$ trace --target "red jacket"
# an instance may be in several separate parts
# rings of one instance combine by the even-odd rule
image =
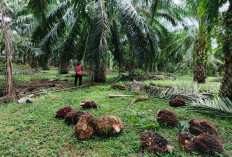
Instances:
[[[82,75],[82,71],[83,69],[82,65],[79,65],[75,67],[75,71],[77,75]]]

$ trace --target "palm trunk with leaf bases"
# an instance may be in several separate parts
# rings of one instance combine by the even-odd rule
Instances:
[[[225,27],[225,31],[223,45],[223,50],[225,58],[224,75],[221,87],[220,92],[221,95],[226,96],[232,101],[232,40],[231,42],[232,36],[232,1],[230,1],[230,5],[228,10],[226,14],[226,17],[224,21]]]
[[[127,64],[127,69],[129,73],[129,76],[131,76],[135,74],[136,66],[135,65],[135,61],[131,61],[133,60],[129,61],[128,66]]]
[[[13,53],[11,47],[11,45],[8,34],[7,25],[4,19],[5,19],[5,10],[4,5],[2,1],[3,0],[0,0],[0,3],[2,15],[2,21],[3,33],[5,42],[5,46],[6,62],[7,62],[6,66],[7,72],[6,70],[7,76],[7,85],[8,95],[9,99],[14,100],[16,99],[16,93],[14,87],[12,71],[12,62],[11,58]]]
[[[50,61],[49,60],[50,56],[46,55],[42,55],[44,56],[40,56],[39,59],[39,66],[44,70],[50,70]]]
[[[163,63],[159,63],[157,66],[157,68],[159,72],[163,72],[164,70],[164,64]]]
[[[105,82],[106,80],[106,61],[104,60],[102,61],[100,66],[102,66],[100,68],[96,68],[95,71],[94,78],[94,82]]]
[[[126,68],[125,65],[121,65],[119,66],[120,72],[121,73],[122,73],[126,72]]]
[[[23,64],[26,65],[28,61],[27,58],[28,60],[27,54],[25,52],[23,55]]]
[[[196,40],[196,60],[194,72],[194,81],[198,83],[205,83],[206,77],[206,61],[205,57],[206,49],[206,45],[207,37],[205,29],[205,25],[203,24],[204,25],[200,25],[199,34],[198,40]]]
[[[71,65],[70,60],[62,59],[61,58],[61,62],[59,63],[61,63],[60,68],[60,74],[68,74],[69,73],[70,63]]]
[[[31,68],[38,68],[38,64],[36,59],[33,55],[33,54],[30,53],[28,57],[29,59],[29,64]]]
[[[151,63],[149,66],[149,72],[153,72],[153,65]]]
[[[194,72],[194,81],[198,83],[205,83],[206,75],[205,59],[205,55],[204,44],[205,44],[204,42],[202,46],[201,44],[197,42],[198,47],[196,51],[197,55],[197,59]]]

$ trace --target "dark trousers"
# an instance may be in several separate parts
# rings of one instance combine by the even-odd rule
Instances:
[[[75,86],[77,86],[77,80],[79,77],[79,86],[83,85],[82,84],[82,75],[77,75],[76,73],[75,78]]]

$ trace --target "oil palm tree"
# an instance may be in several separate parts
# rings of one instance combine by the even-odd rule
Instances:
[[[153,31],[154,37],[155,35],[157,42],[158,40],[157,48],[158,52],[156,52],[156,56],[152,56],[153,64],[150,68],[150,71],[152,71],[158,67],[164,67],[164,62],[168,62],[173,58],[167,57],[161,57],[164,56],[163,50],[167,47],[168,43],[171,39],[167,37],[173,35],[173,30],[169,30],[170,26],[174,27],[178,25],[182,25],[184,23],[184,19],[187,15],[187,13],[185,9],[184,9],[180,6],[176,4],[171,0],[153,0],[147,1],[145,0],[141,1],[135,0],[133,1],[136,5],[136,9],[140,11],[146,19],[148,24],[149,24]],[[163,68],[158,68],[159,71]]]
[[[8,95],[9,99],[14,100],[16,99],[16,93],[14,87],[12,72],[12,56],[13,52],[11,40],[9,36],[9,29],[8,24],[6,20],[6,18],[5,5],[4,1],[0,0],[1,16],[1,20],[4,39],[5,44],[5,48],[6,62],[7,63],[6,65],[7,83],[7,87]]]
[[[223,80],[220,91],[221,95],[226,96],[232,101],[232,45],[231,41],[232,37],[232,0],[228,0],[230,1],[226,1],[227,2],[229,3],[229,7],[225,14],[224,21],[224,30],[225,30],[223,34],[223,47],[222,49],[225,57],[224,74]],[[222,2],[217,5],[220,6],[221,6],[225,1],[220,1]],[[219,10],[219,6],[217,9],[217,11]],[[216,12],[216,16],[218,13],[218,12]],[[215,11],[214,9],[213,11]]]
[[[222,14],[223,18],[223,22],[222,27],[223,25],[223,31],[221,31],[222,41],[222,50],[224,54],[225,60],[224,71],[224,75],[222,83],[220,92],[222,96],[227,96],[231,101],[232,99],[232,45],[231,41],[232,35],[232,0],[202,0],[201,10],[203,10],[207,20],[206,19],[207,25],[207,29],[210,31],[216,24],[219,20],[220,14],[220,9],[223,5],[228,4],[228,8],[226,12]]]
[[[29,58],[31,58],[31,62],[30,60],[29,63],[33,62],[36,63],[35,56],[41,53],[40,49],[35,47],[37,46],[31,40],[31,35],[30,31],[33,27],[33,17],[28,8],[27,7],[27,3],[24,1],[17,0],[15,1],[7,1],[6,6],[7,18],[8,30],[10,31],[10,35],[13,51],[14,49],[13,59],[17,58],[15,57],[22,58],[23,55],[23,63],[24,63],[28,62]],[[1,45],[1,51],[5,50],[4,49],[4,42],[2,42]]]
[[[206,60],[207,60],[206,56],[207,50],[206,46],[209,41],[210,32],[208,30],[207,32],[206,23],[206,17],[202,8],[205,6],[204,0],[187,0],[187,5],[193,18],[197,21],[198,25],[197,27],[196,25],[196,31],[197,31],[195,43],[195,57],[196,55],[194,70],[194,76],[193,80],[198,83],[205,83],[206,76]]]
[[[34,14],[38,19],[38,21],[42,21],[39,30],[47,30],[42,33],[43,38],[37,40],[42,40],[42,46],[48,48],[53,46],[52,45],[58,41],[59,37],[64,37],[64,40],[59,42],[61,47],[56,49],[60,49],[61,58],[64,62],[68,62],[72,59],[74,55],[72,52],[76,52],[82,60],[84,55],[86,60],[90,64],[94,74],[94,81],[105,82],[106,58],[109,49],[108,42],[112,43],[115,58],[122,64],[123,52],[123,44],[121,44],[121,37],[119,32],[119,28],[123,29],[126,35],[126,38],[131,46],[131,48],[135,55],[137,61],[141,67],[146,68],[150,58],[150,54],[156,51],[150,52],[148,51],[155,48],[155,41],[149,27],[144,19],[135,9],[130,2],[122,0],[113,1],[115,0],[107,1],[103,0],[95,1],[88,0],[78,1],[64,1],[54,8],[51,13],[47,13],[46,9],[47,9],[49,5],[48,1],[41,1],[29,0],[30,7],[34,10]],[[112,37],[112,41],[107,41],[107,37]],[[82,49],[85,52],[77,52]]]

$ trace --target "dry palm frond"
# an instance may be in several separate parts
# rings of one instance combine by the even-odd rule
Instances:
[[[149,100],[153,99],[151,98],[135,98],[127,105],[130,106],[135,102]]]

